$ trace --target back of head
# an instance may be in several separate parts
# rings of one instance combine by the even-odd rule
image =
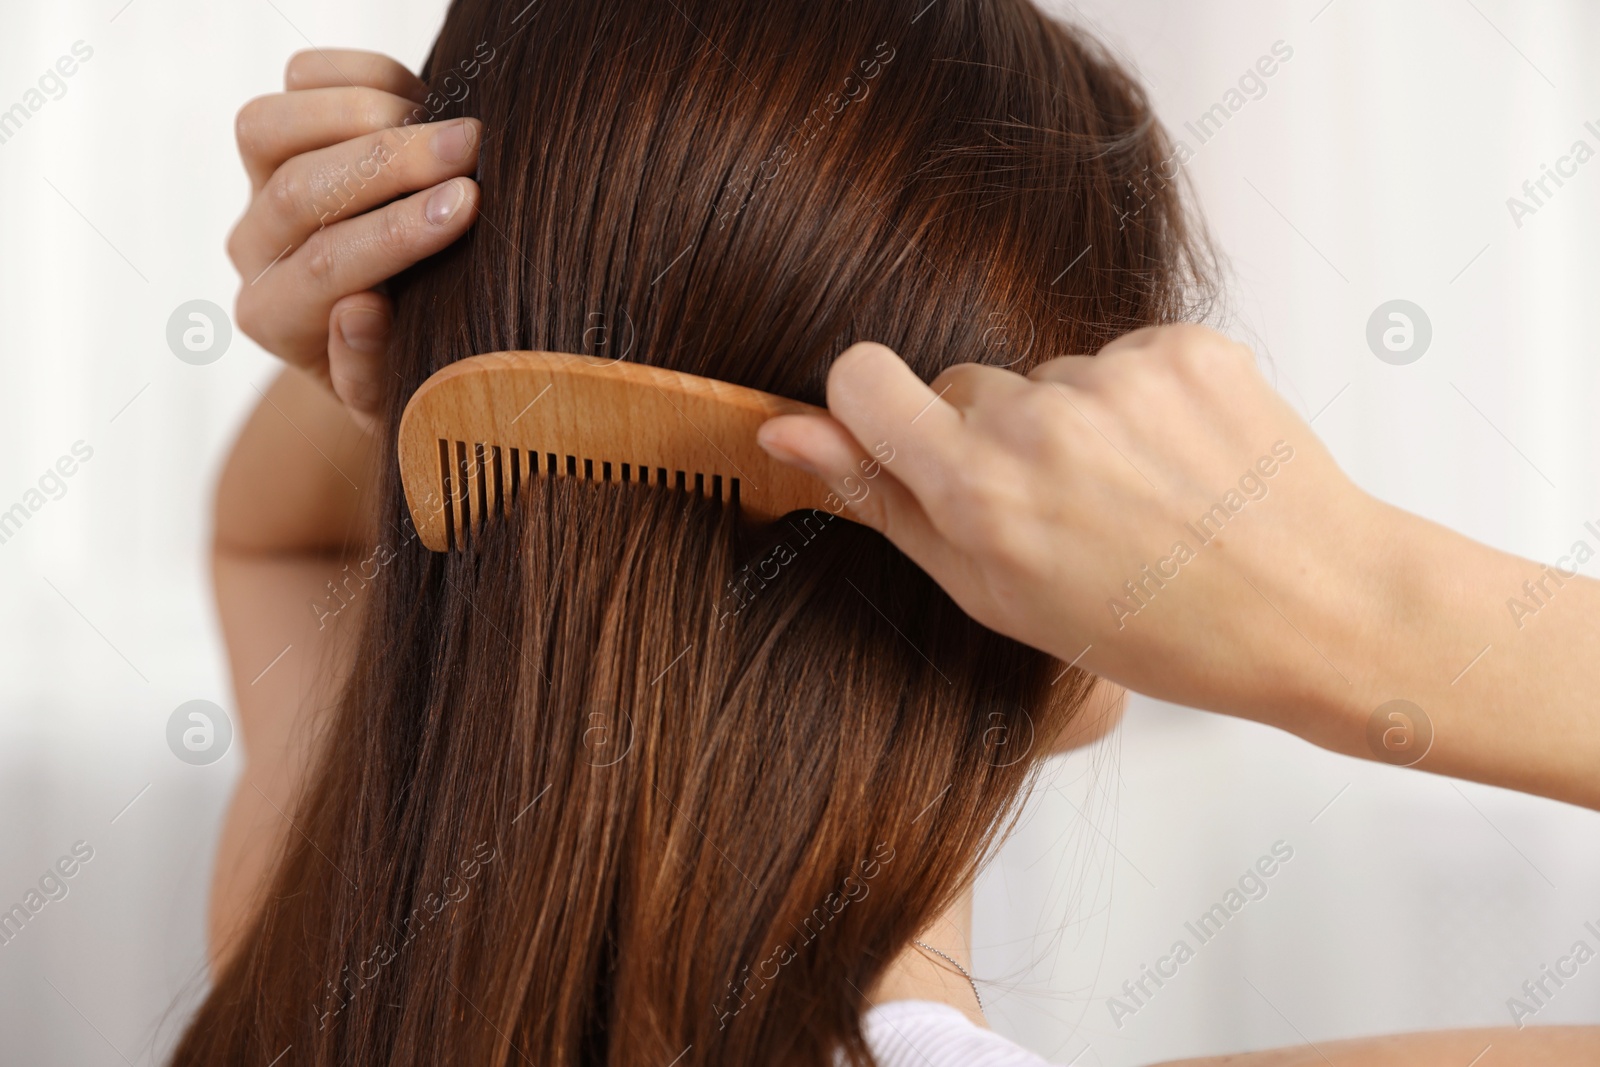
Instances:
[[[819,511],[753,530],[722,504],[654,487],[540,479],[473,553],[429,554],[410,532],[391,444],[379,503],[383,532],[356,669],[329,729],[322,761],[260,918],[187,1032],[175,1063],[267,1062],[289,1044],[296,1064],[827,1064],[840,1048],[862,1056],[857,1019],[883,966],[951,899],[1002,826],[1043,746],[1082,702],[1088,679],[973,622],[881,536]],[[1192,260],[1160,134],[1137,87],[1099,51],[1022,0],[872,0],[788,5],[746,0],[602,0],[581,4],[455,0],[424,75],[453,114],[483,119],[483,216],[465,240],[399,279],[391,421],[430,372],[474,352],[537,348],[653,363],[819,403],[829,362],[857,339],[889,344],[926,378],[953,362],[981,361],[1022,370],[1055,355],[1090,352],[1122,331],[1180,317]]]

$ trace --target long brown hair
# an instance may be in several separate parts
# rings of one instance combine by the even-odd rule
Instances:
[[[972,621],[881,536],[818,511],[752,530],[722,504],[655,487],[541,479],[471,552],[430,555],[411,534],[390,442],[379,504],[383,559],[355,666],[261,912],[180,1043],[175,1064],[288,1064],[825,1065],[841,1050],[866,1063],[857,1020],[883,967],[953,898],[1000,831],[1044,746],[1082,702],[1089,679]],[[398,279],[391,422],[427,375],[470,353],[529,347],[645,361],[820,403],[829,362],[856,339],[888,343],[926,377],[960,360],[1026,368],[1059,354],[1090,352],[1129,328],[1188,317],[1195,263],[1167,142],[1136,84],[1094,44],[1019,0],[586,0],[454,0],[427,67],[435,118],[469,113],[483,120],[483,217],[463,241]]]

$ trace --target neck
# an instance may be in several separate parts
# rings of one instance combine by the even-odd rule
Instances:
[[[926,1000],[948,1004],[960,1011],[981,1028],[987,1025],[971,983],[947,960],[914,944],[906,944],[869,993],[869,1000],[874,1005],[897,1000]],[[971,974],[972,889],[968,885],[944,913],[934,919],[916,938],[950,957]]]

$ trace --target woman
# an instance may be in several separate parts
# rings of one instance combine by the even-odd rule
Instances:
[[[319,756],[301,789],[285,756],[281,794],[246,783],[220,870],[217,980],[176,1062],[229,1062],[282,1052],[303,1063],[829,1063],[840,1051],[865,1061],[859,1021],[907,948],[965,989],[966,947],[937,921],[962,895],[1039,759],[1081,719],[1092,678],[975,623],[907,558],[866,527],[810,517],[751,531],[720,505],[649,489],[545,481],[475,555],[432,556],[410,534],[388,430],[359,443],[302,375],[279,379],[244,432],[218,490],[218,585],[231,645],[305,645],[309,635],[231,636],[263,610],[237,563],[294,547],[349,554],[348,572],[310,566],[292,600],[284,572],[269,579],[308,629],[342,640],[344,686],[280,700],[331,710],[260,741],[242,705],[252,762],[273,742]],[[1020,0],[929,9],[881,0],[816,9],[719,0],[675,8],[646,0],[545,9],[463,0],[451,6],[424,77],[439,93],[430,125],[374,145],[348,173],[323,186],[290,169],[267,181],[267,199],[293,209],[274,239],[326,257],[328,234],[294,233],[384,201],[432,147],[440,126],[471,112],[484,215],[468,237],[400,278],[379,426],[393,427],[408,396],[439,367],[472,353],[529,347],[643,361],[818,402],[832,360],[859,335],[927,354],[919,370],[930,378],[959,351],[1024,370],[1056,351],[1090,351],[1132,328],[1183,316],[1192,255],[1172,187],[1148,183],[1169,150],[1134,84],[1098,52]],[[240,857],[261,817],[281,826],[282,859]],[[329,458],[286,469],[283,442],[305,432]],[[255,685],[300,682],[285,662]],[[392,103],[370,92],[349,109]]]
[[[844,524],[747,532],[717,506],[642,490],[546,483],[475,557],[433,558],[409,536],[388,431],[363,438],[357,420],[391,427],[409,393],[438,366],[480,350],[546,348],[654,362],[817,401],[832,358],[857,336],[875,336],[912,357],[924,379],[961,357],[1026,371],[1059,352],[1092,351],[1130,328],[1183,318],[1195,258],[1166,172],[1167,148],[1136,88],[1105,58],[1025,5],[851,3],[820,14],[710,1],[676,6],[629,2],[568,11],[455,4],[429,64],[432,99],[390,64],[342,55],[303,62],[290,79],[306,91],[247,109],[239,131],[260,194],[231,248],[248,278],[240,324],[294,364],[250,420],[218,488],[216,584],[234,666],[251,766],[224,839],[212,920],[218,981],[178,1051],[176,1062],[544,1062],[821,1063],[868,1054],[860,1020],[876,1001],[942,999],[982,1020],[961,937],[963,892],[1046,745],[1015,758],[1011,738],[1083,739],[1115,703],[1080,671],[979,626],[876,534]],[[488,209],[470,237],[399,280],[389,301],[368,287],[459,235],[478,209],[474,164]],[[301,315],[266,317],[285,303],[334,313],[337,344]],[[895,502],[895,480],[872,481],[863,508]],[[420,104],[429,125],[395,131]],[[297,657],[256,675],[287,643]],[[351,406],[316,391],[319,376]]]

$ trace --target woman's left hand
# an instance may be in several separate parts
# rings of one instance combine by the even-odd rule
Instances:
[[[274,354],[330,386],[358,422],[370,429],[380,404],[392,306],[378,287],[387,279],[458,240],[476,219],[480,189],[469,176],[476,167],[482,127],[474,118],[429,123],[428,89],[415,75],[390,57],[360,51],[316,50],[293,55],[285,73],[286,92],[253,99],[240,110],[236,125],[240,153],[251,182],[251,202],[228,239],[228,253],[243,278],[234,310],[239,329]]]
[[[1341,618],[1351,606],[1387,610],[1378,570],[1404,517],[1354,487],[1312,432],[1257,372],[1251,351],[1202,326],[1171,326],[1139,330],[1106,346],[1096,357],[1058,357],[1024,375],[980,364],[956,364],[925,385],[896,354],[881,345],[859,344],[844,352],[830,370],[826,389],[831,416],[787,415],[766,422],[758,439],[775,457],[809,467],[844,498],[854,517],[883,533],[934,578],[975,620],[1145,694],[1192,706],[1237,713],[1316,734],[1323,723],[1285,721],[1283,708],[1327,708],[1344,694],[1342,680],[1284,620]]]

